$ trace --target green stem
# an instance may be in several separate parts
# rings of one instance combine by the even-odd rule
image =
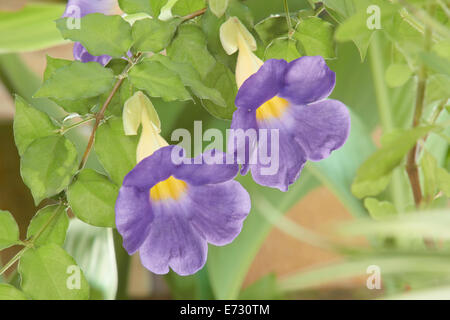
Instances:
[[[28,247],[24,247],[9,261],[0,269],[0,276],[4,274],[14,263],[18,261],[22,256],[29,248]]]
[[[84,124],[93,120],[95,120],[95,117],[92,116],[82,120],[69,126],[65,127],[64,126],[59,129],[58,132],[59,133],[63,135],[72,129],[79,127],[79,126]]]
[[[371,66],[377,102],[379,116],[383,132],[386,133],[392,131],[395,127],[392,117],[388,90],[385,83],[384,76],[385,67],[383,63],[384,59],[383,59],[380,41],[379,34],[375,33],[371,44],[369,48]],[[403,176],[401,170],[394,170],[393,173],[390,189],[391,196],[396,207],[402,212],[406,201],[406,197],[402,185]]]
[[[291,19],[288,5],[288,1],[287,0],[283,0],[285,13],[286,14],[286,18],[289,31],[293,30],[292,23]]]

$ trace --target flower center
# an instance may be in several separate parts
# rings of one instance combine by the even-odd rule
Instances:
[[[171,176],[165,180],[158,183],[150,189],[150,198],[156,201],[170,199],[178,199],[183,193],[184,195],[187,185],[184,181],[177,179]]]
[[[288,101],[282,98],[275,96],[275,97],[269,100],[260,106],[256,111],[256,116],[257,120],[265,120],[273,118],[280,118],[288,106]]]

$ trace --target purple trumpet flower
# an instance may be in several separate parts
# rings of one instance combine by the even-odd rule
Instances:
[[[98,13],[109,14],[113,12],[117,3],[117,0],[69,0],[66,7],[63,17],[68,17],[79,18],[83,17],[88,14],[94,13]],[[95,56],[91,55],[84,46],[80,42],[75,42],[73,50],[73,54],[75,59],[85,63],[86,62],[98,62],[104,66],[110,62],[111,57],[107,55]]]
[[[169,268],[181,275],[190,275],[201,269],[206,263],[208,243],[219,246],[231,243],[240,232],[244,221],[250,210],[251,204],[249,195],[239,182],[233,180],[239,169],[238,164],[225,164],[225,154],[214,151],[205,152],[191,164],[184,163],[176,164],[172,161],[171,154],[176,146],[167,146],[159,149],[139,163],[125,178],[116,203],[116,221],[117,229],[123,238],[123,244],[129,255],[139,251],[143,265],[152,272],[159,274],[169,273]],[[213,164],[201,163],[207,156],[223,156],[223,164]]]
[[[307,160],[318,161],[328,157],[332,151],[341,147],[348,137],[350,129],[350,115],[345,105],[339,101],[327,99],[335,87],[335,73],[328,68],[324,59],[319,56],[304,56],[289,63],[284,60],[268,60],[252,75],[243,83],[238,92],[235,102],[237,109],[233,115],[231,129],[237,130],[242,128],[246,133],[250,129],[257,131],[257,141],[253,144],[244,139],[232,139],[229,143],[229,151],[236,154],[239,162],[242,163],[241,174],[245,174],[250,170],[254,181],[261,185],[277,188],[283,191],[287,191],[289,185],[297,180],[303,167]],[[268,168],[271,164],[263,163],[258,159],[254,160],[260,148],[264,148],[268,152],[278,152],[279,165],[277,171],[272,174],[264,174],[264,168]],[[260,129],[267,129],[269,137],[265,139],[260,139]],[[271,137],[274,133],[275,129],[278,140],[274,141]]]

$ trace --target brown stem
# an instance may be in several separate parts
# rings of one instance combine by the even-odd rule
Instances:
[[[202,15],[207,11],[207,10],[206,6],[205,8],[201,9],[190,14],[183,17],[182,18],[183,21],[186,21]]]

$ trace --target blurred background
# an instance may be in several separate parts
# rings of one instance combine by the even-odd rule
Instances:
[[[305,174],[303,183],[312,178],[309,189],[295,188],[290,192],[305,192],[304,196],[293,204],[285,215],[284,226],[276,223],[267,228],[268,233],[261,246],[254,255],[250,251],[251,265],[244,276],[241,297],[258,298],[258,293],[266,289],[274,295],[261,298],[277,298],[286,297],[270,287],[275,279],[280,285],[288,288],[291,277],[299,273],[313,271],[342,262],[346,259],[334,250],[330,250],[302,241],[285,225],[289,223],[328,237],[332,225],[357,219],[340,200],[335,194],[343,191]],[[62,40],[52,21],[62,15],[66,2],[54,0],[45,2],[55,4],[54,11],[48,11],[48,17],[25,23],[38,23],[41,32],[47,33],[46,41],[38,42],[32,33],[26,34],[28,44],[14,51],[14,47],[2,50],[2,34],[0,34],[0,208],[11,212],[19,223],[22,237],[25,237],[27,225],[36,211],[31,194],[20,178],[20,163],[13,136],[14,94],[17,93],[29,100],[42,81],[47,55],[58,58],[72,59],[72,45]],[[378,119],[377,97],[375,93],[373,68],[376,64],[370,50],[368,58],[362,63],[357,47],[348,42],[337,44],[337,59],[328,61],[329,67],[337,73],[337,86],[332,97],[343,101],[361,121],[356,126],[363,125],[370,139],[370,146],[361,146],[361,157],[365,157],[379,145],[381,130]],[[182,290],[192,290],[190,279],[181,281],[173,275],[163,277],[150,274],[140,264],[136,255],[131,260],[129,268],[119,268],[119,273],[124,272],[128,275],[126,285],[119,283],[120,297],[141,299],[187,298]],[[367,275],[364,267],[358,272],[351,272],[346,276],[321,281],[320,272],[314,274],[311,286],[305,285],[303,291],[289,290],[289,297],[305,299],[327,298],[332,299],[363,299],[381,297],[385,292],[385,286],[380,290],[369,290],[366,285]],[[267,0],[248,0],[244,3],[252,10],[255,23],[274,13],[283,13],[283,1]],[[0,0],[0,33],[4,13],[18,12],[34,1],[18,0]],[[185,105],[180,103],[162,107],[163,102],[156,100],[155,105],[159,109],[162,123],[177,123],[172,119]],[[401,95],[403,104],[413,105],[412,80],[400,90],[392,92],[393,99]],[[205,111],[198,105],[192,105],[183,125],[198,119]],[[411,112],[404,108],[402,113],[394,114],[394,121],[400,127],[411,120]],[[292,0],[288,2],[292,11],[309,8],[308,1]],[[5,262],[18,251],[13,247],[1,253],[1,261]],[[390,55],[384,40],[380,37],[381,56]],[[364,237],[351,239],[352,243],[364,247],[368,242]],[[407,292],[412,288],[400,280],[400,291]],[[359,164],[348,163],[350,170],[356,171]],[[12,268],[7,275],[7,279],[14,279],[15,273]],[[37,100],[34,104],[39,108],[48,108]],[[26,19],[19,15],[17,29],[23,28],[20,18]],[[62,111],[55,108],[48,112],[57,115]],[[120,257],[124,253],[117,250],[115,256]],[[341,167],[335,167],[337,177]],[[89,135],[89,129],[80,135]],[[216,120],[210,120],[213,127]],[[336,269],[327,273],[341,271]],[[349,190],[351,181],[347,181]],[[201,294],[195,298],[202,298]]]

